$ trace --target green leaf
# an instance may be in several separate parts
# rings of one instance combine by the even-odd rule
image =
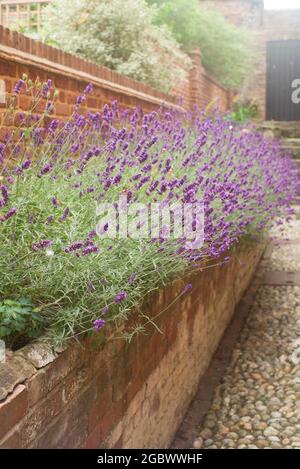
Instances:
[[[31,133],[31,129],[30,128],[26,128],[24,131],[24,135],[27,140],[29,138]]]
[[[20,299],[19,297],[18,303],[20,303],[22,305],[32,305],[32,300],[30,298],[26,297],[21,297]]]
[[[2,338],[8,336],[10,333],[10,329],[4,326],[0,326],[0,338]]]
[[[7,300],[4,300],[3,304],[10,306],[17,306],[18,304],[19,303],[13,300],[5,299]]]

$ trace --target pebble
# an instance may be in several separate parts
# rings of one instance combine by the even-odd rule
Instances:
[[[203,448],[203,439],[200,437],[199,437],[194,441],[193,446],[194,448],[199,449]]]
[[[271,412],[271,416],[274,418],[278,418],[280,419],[282,417],[282,413],[280,412]]]
[[[246,429],[244,430],[251,431],[252,430],[252,426],[251,423],[246,423],[242,426]]]
[[[267,447],[269,445],[269,441],[268,441],[264,439],[259,439],[257,442],[257,444],[258,448],[262,449]]]
[[[205,441],[205,446],[209,446],[213,444],[214,443],[213,439],[208,439],[206,440]]]
[[[271,435],[271,436],[268,437],[269,441],[276,442],[280,442],[280,438],[276,436]]]
[[[278,434],[278,430],[274,429],[276,428],[271,427],[267,427],[264,431],[264,435],[267,436],[274,436]]]
[[[234,347],[231,361],[220,383],[217,387],[211,408],[203,423],[203,427],[194,443],[194,448],[218,448],[259,449],[300,448],[300,354],[298,350],[300,346],[300,286],[283,286],[261,285],[257,291],[255,300],[239,338]],[[258,274],[273,270],[300,271],[300,245],[279,245],[274,248],[270,259],[262,260]],[[299,238],[300,220],[295,219],[289,224],[284,226],[282,231],[277,227],[271,232],[277,237],[293,239]]]
[[[207,428],[203,429],[200,433],[200,437],[201,437],[205,440],[206,440],[212,437],[213,434],[211,430]]]

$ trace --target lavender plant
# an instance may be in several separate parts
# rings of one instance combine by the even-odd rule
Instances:
[[[292,213],[291,202],[299,186],[294,164],[289,156],[282,156],[279,141],[264,139],[263,135],[217,116],[204,118],[201,113],[174,111],[163,108],[145,115],[138,108],[133,111],[119,109],[116,101],[95,113],[82,113],[80,107],[93,88],[90,84],[78,98],[69,120],[63,124],[49,116],[55,108],[55,99],[50,80],[46,83],[32,83],[25,77],[15,86],[9,112],[16,113],[14,102],[22,91],[32,95],[32,109],[27,113],[16,114],[21,126],[7,134],[0,146],[1,179],[0,186],[0,299],[16,300],[21,297],[29,298],[48,325],[48,337],[58,342],[91,331],[97,331],[119,324],[129,318],[132,311],[138,309],[146,295],[193,270],[229,260],[231,254],[242,238],[262,234],[277,217],[290,217]],[[175,240],[164,237],[163,233],[150,239],[112,239],[106,236],[107,222],[103,227],[102,235],[95,231],[97,222],[96,209],[100,202],[116,203],[121,195],[125,196],[129,208],[135,202],[168,204],[203,202],[205,216],[204,243],[201,249],[187,249],[184,237]],[[140,322],[129,335],[141,330],[148,321],[146,313],[142,310]],[[183,281],[182,295],[187,294],[192,285],[185,286]],[[45,111],[40,112],[41,102]]]

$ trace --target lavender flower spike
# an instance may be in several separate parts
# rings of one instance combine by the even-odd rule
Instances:
[[[184,294],[188,292],[192,289],[192,284],[188,283],[190,284],[186,284],[182,291],[182,294]]]
[[[119,294],[118,292],[114,299],[115,303],[120,303],[126,299],[127,295],[128,294],[124,291],[120,291]]]
[[[100,330],[105,326],[106,322],[106,321],[102,319],[98,319],[94,321],[93,320],[93,324],[94,330],[98,332]]]

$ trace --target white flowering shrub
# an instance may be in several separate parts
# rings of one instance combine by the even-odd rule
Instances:
[[[144,0],[55,0],[45,9],[44,18],[44,29],[41,33],[41,37],[47,38],[66,51],[83,57],[95,63],[104,65],[122,74],[146,83],[163,91],[169,91],[186,77],[182,65],[186,68],[189,64],[189,58],[180,49],[178,44],[166,27],[153,24],[158,10],[153,6],[148,6]]]

